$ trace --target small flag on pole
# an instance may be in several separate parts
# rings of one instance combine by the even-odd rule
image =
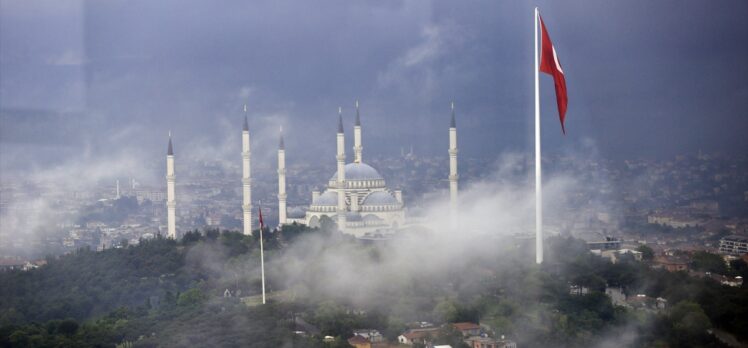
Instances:
[[[261,209],[261,202],[259,202],[258,209],[259,216],[260,232],[260,245],[261,267],[262,293],[262,303],[265,304],[266,302],[265,279],[264,268],[264,255],[263,238],[263,234],[264,224]]]
[[[262,230],[264,226],[262,214],[261,209],[261,202],[260,205],[258,208],[259,215],[259,219],[260,229]]]
[[[557,55],[545,26],[543,22],[542,17],[538,15],[542,32],[541,59],[539,70],[552,76],[554,80],[559,117],[563,133],[565,134],[565,126],[564,124],[568,101],[567,90],[564,73],[559,62]]]

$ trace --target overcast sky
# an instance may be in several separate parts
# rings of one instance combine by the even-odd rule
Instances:
[[[569,91],[566,137],[562,135],[557,118],[552,78],[541,75],[541,99],[544,151],[576,152],[591,148],[600,156],[612,158],[664,157],[701,150],[745,153],[748,143],[748,2],[744,1],[388,1],[116,1],[0,0],[0,170],[39,168],[84,157],[91,160],[124,151],[145,162],[164,155],[167,131],[173,131],[177,155],[188,156],[196,148],[222,150],[239,160],[242,105],[248,103],[254,154],[275,152],[278,125],[284,126],[288,156],[333,163],[337,107],[342,105],[348,133],[352,129],[355,99],[361,100],[365,155],[393,155],[412,145],[417,153],[446,154],[450,99],[456,102],[461,155],[495,157],[506,150],[532,153],[533,85],[533,6],[539,6],[565,72]]]

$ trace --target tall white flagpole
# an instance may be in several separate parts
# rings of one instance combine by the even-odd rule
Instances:
[[[543,244],[542,221],[542,199],[541,176],[541,165],[540,114],[539,91],[538,32],[538,18],[539,14],[537,6],[535,7],[534,16],[534,50],[535,54],[534,56],[535,62],[534,66],[535,88],[535,179],[536,201],[536,263],[540,265],[543,261]]]
[[[262,304],[266,304],[265,280],[264,267],[264,258],[263,237],[263,230],[264,224],[260,224],[260,238],[261,260],[261,269],[262,291]],[[260,210],[261,208],[261,201],[259,201]]]

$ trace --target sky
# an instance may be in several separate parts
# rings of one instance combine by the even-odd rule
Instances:
[[[566,75],[569,97],[565,137],[559,127],[551,76],[540,76],[542,142],[545,153],[576,153],[590,151],[605,159],[662,158],[700,151],[745,154],[748,139],[748,1],[458,1],[154,1],[0,0],[0,173],[35,170],[68,163],[83,163],[123,157],[144,167],[162,166],[168,131],[173,132],[176,155],[239,159],[243,104],[247,104],[254,159],[271,161],[276,149],[278,127],[283,126],[289,158],[334,162],[337,107],[342,106],[348,145],[352,145],[354,102],[360,100],[365,156],[393,156],[412,145],[417,154],[447,156],[450,101],[455,100],[461,156],[495,158],[508,151],[533,154],[533,6],[539,7]]]

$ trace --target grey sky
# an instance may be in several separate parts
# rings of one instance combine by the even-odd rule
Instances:
[[[239,142],[235,150],[225,142],[241,130],[242,104],[249,104],[254,153],[275,153],[277,126],[284,124],[289,158],[333,159],[337,105],[343,105],[348,130],[352,129],[354,100],[361,99],[365,155],[390,155],[412,144],[419,153],[446,154],[450,99],[456,99],[461,154],[468,156],[496,156],[505,150],[532,152],[532,7],[539,5],[557,50],[569,87],[568,135],[563,137],[558,124],[551,77],[541,76],[544,149],[574,152],[591,145],[603,156],[612,158],[661,157],[699,150],[744,153],[748,145],[748,1],[568,1],[562,2],[432,1],[114,1],[0,0],[0,170],[41,167],[85,156],[90,159],[124,151],[147,162],[164,155],[167,130],[174,131],[176,153],[182,155],[199,144],[213,144],[238,160]]]

